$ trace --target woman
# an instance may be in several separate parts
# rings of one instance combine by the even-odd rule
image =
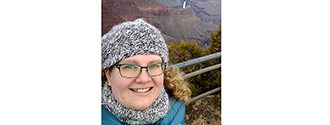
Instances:
[[[172,65],[168,66],[168,51],[166,43],[158,29],[141,19],[130,22],[125,22],[115,26],[107,33],[102,38],[102,125],[140,124],[173,125],[185,124],[184,120],[185,110],[185,105],[190,99],[191,92],[188,87],[188,83],[182,78],[182,73],[180,73],[178,68]]]

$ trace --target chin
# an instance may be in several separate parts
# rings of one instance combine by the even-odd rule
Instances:
[[[152,102],[142,102],[140,103],[135,103],[132,107],[133,109],[138,110],[143,110],[149,108],[152,104]]]

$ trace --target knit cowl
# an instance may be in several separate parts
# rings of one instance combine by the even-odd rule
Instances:
[[[107,85],[107,82],[102,88],[102,105],[104,105],[106,109],[110,111],[117,119],[123,123],[125,123],[135,125],[148,124],[157,122],[161,118],[165,117],[169,109],[169,98],[164,88],[163,87],[160,94],[157,98],[152,104],[151,106],[143,110],[136,110],[128,108],[127,108],[119,103],[115,98],[113,94],[112,95],[111,87]]]

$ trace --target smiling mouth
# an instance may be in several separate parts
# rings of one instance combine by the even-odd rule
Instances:
[[[143,93],[141,92],[146,92],[150,91],[153,87],[148,87],[150,88],[137,89],[129,89],[135,92],[138,92]]]

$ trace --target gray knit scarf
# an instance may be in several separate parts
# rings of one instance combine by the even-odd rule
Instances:
[[[137,110],[127,108],[122,105],[118,102],[116,100],[113,95],[110,87],[109,87],[106,82],[103,88],[102,86],[102,105],[103,105],[118,119],[122,122],[130,124],[138,125],[143,124],[148,124],[157,122],[159,119],[164,117],[167,113],[169,109],[169,99],[167,94],[164,88],[161,90],[161,94],[159,96],[150,107],[144,110],[139,111]]]

